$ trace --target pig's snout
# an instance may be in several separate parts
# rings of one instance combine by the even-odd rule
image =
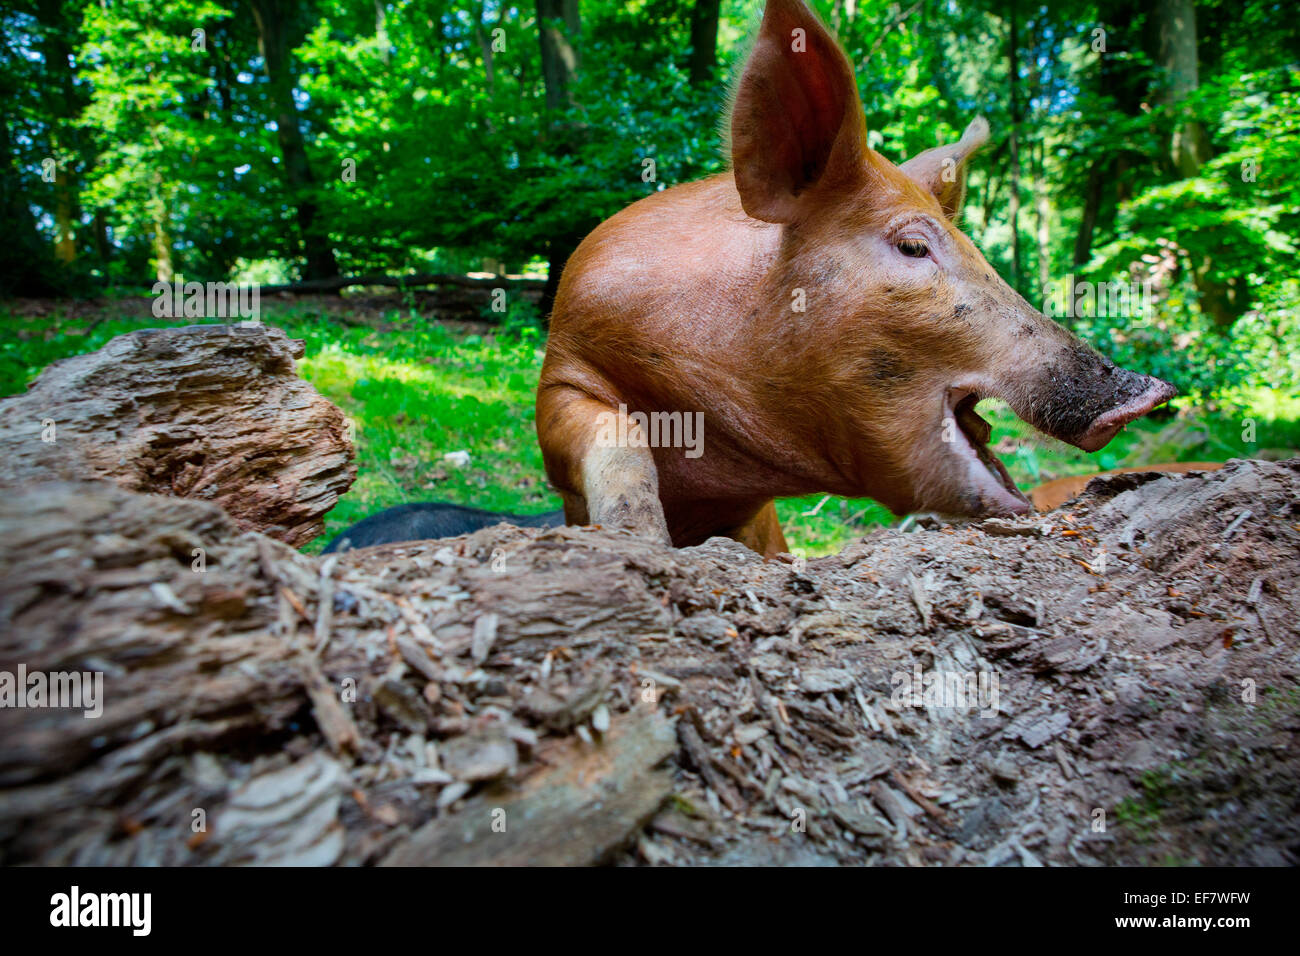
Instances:
[[[1037,401],[1033,402],[1035,413],[1027,420],[1046,433],[1088,452],[1094,452],[1105,446],[1125,425],[1141,417],[1178,394],[1176,388],[1170,383],[1116,366],[1089,348],[1081,347],[1072,352],[1069,358],[1050,367],[1037,392]]]
[[[1091,452],[1101,449],[1128,423],[1137,419],[1174,397],[1178,390],[1170,383],[1145,375],[1140,377],[1149,384],[1142,392],[1122,405],[1098,416],[1081,436],[1071,442],[1084,451]]]

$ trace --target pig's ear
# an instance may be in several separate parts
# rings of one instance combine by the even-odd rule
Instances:
[[[954,220],[961,210],[965,195],[967,161],[972,154],[988,141],[989,127],[984,117],[977,117],[968,126],[958,142],[924,151],[906,162],[900,167],[909,177],[932,192],[938,200],[946,216]]]
[[[768,0],[760,30],[737,89],[731,116],[731,151],[736,184],[746,215],[765,221],[784,224],[798,218],[804,194],[813,186],[841,184],[861,168],[865,146],[865,122],[851,66],[827,30],[801,0]]]

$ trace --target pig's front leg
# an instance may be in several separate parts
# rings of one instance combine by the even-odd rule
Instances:
[[[548,475],[561,493],[565,506],[566,521],[571,524],[597,524],[605,527],[629,529],[647,538],[671,545],[659,492],[657,471],[651,451],[638,425],[622,411],[571,387],[550,387],[539,395],[537,420],[541,447]]]

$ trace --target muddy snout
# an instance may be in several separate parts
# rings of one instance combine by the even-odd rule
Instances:
[[[1168,382],[1119,367],[1090,349],[1080,349],[1071,354],[1068,359],[1051,367],[1040,386],[1034,425],[1050,435],[1090,453],[1105,446],[1125,425],[1141,417],[1177,395],[1177,389]]]
[[[1132,376],[1140,381],[1142,390],[1119,406],[1099,415],[1081,436],[1071,442],[1085,451],[1092,452],[1103,447],[1128,423],[1145,415],[1158,406],[1168,401],[1177,394],[1176,388],[1170,383],[1145,375],[1139,375],[1120,369],[1121,374]]]

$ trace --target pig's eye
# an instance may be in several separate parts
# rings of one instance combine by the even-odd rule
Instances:
[[[900,253],[907,257],[916,258],[926,258],[929,254],[929,249],[927,244],[923,240],[915,239],[904,239],[897,242],[896,247]]]

